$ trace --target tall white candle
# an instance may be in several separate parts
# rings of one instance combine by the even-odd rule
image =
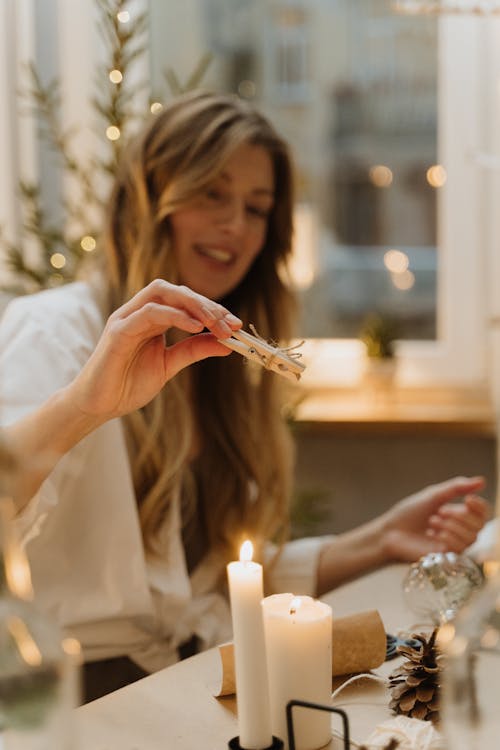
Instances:
[[[253,548],[248,540],[242,546],[240,553],[240,561],[232,562],[227,566],[233,629],[238,720],[240,746],[249,750],[260,750],[271,746],[272,740],[264,631],[262,606],[263,592],[263,574],[261,565],[252,561]]]
[[[263,600],[263,606],[268,668],[272,733],[287,740],[286,716],[286,704],[294,699],[329,705],[331,700],[332,628],[332,612],[331,607],[308,596],[295,597],[289,593],[272,595]],[[297,750],[315,750],[327,744],[331,738],[331,716],[328,712],[296,707],[293,711],[294,732]]]

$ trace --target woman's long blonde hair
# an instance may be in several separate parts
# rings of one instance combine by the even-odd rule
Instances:
[[[225,358],[212,358],[196,364],[174,378],[150,404],[125,419],[134,480],[145,544],[150,548],[175,493],[181,491],[190,502],[198,489],[210,546],[220,548],[224,555],[231,556],[243,534],[249,534],[258,543],[279,536],[287,527],[291,469],[291,443],[280,413],[279,377],[266,371],[255,372],[241,357],[234,354]],[[273,161],[276,198],[269,219],[265,245],[242,282],[221,302],[242,319],[245,327],[252,322],[262,337],[282,342],[290,337],[294,298],[278,273],[290,253],[292,234],[292,168],[288,148],[266,119],[245,102],[231,95],[192,92],[179,97],[154,118],[144,132],[128,147],[113,189],[104,236],[109,314],[157,276],[176,283],[177,271],[172,249],[170,215],[198,195],[219,172],[224,163],[237,146],[247,142],[265,148]],[[193,465],[190,459],[194,439],[200,450]]]

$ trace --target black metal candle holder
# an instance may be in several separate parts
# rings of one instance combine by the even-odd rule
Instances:
[[[272,744],[267,748],[261,750],[283,750],[284,744],[283,740],[273,735],[272,740]],[[228,743],[228,747],[232,750],[245,750],[240,746],[239,736],[234,736]]]
[[[349,750],[350,746],[350,737],[349,720],[346,712],[341,709],[332,706],[299,700],[292,700],[287,703],[286,710],[286,718],[288,738],[288,750],[296,750],[292,709],[297,706],[314,710],[319,710],[337,714],[341,716],[343,727],[343,742],[344,750]],[[284,744],[283,740],[273,735],[272,740],[272,744],[267,748],[261,750],[283,750]],[[246,750],[240,745],[239,736],[234,736],[228,743],[229,750]]]
[[[343,740],[344,750],[349,750],[350,744],[350,740],[349,721],[346,712],[341,709],[332,706],[299,700],[290,700],[286,707],[286,716],[289,750],[296,750],[292,711],[295,706],[317,710],[325,711],[341,715],[343,726]]]

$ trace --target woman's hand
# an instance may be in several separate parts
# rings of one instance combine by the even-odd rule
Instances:
[[[30,469],[26,466],[15,489],[15,505],[20,511],[35,493],[61,457],[86,435],[109,419],[123,415],[148,403],[179,370],[198,360],[211,356],[227,356],[231,350],[217,342],[216,337],[225,338],[241,327],[241,321],[220,305],[184,287],[156,279],[111,315],[95,349],[80,373],[68,386],[57,391],[36,409],[3,430],[15,453],[33,458]],[[172,326],[190,334],[198,333],[207,327],[211,332],[187,337],[170,347],[165,346],[163,335]]]
[[[482,477],[458,477],[430,486],[398,502],[388,511],[361,526],[337,536],[321,550],[318,563],[317,578],[317,593],[320,595],[352,579],[390,563],[415,561],[427,553],[449,551],[460,552],[473,543],[490,514],[488,503],[473,493],[483,489],[485,482]],[[465,496],[463,503],[457,501]]]
[[[388,561],[413,561],[430,552],[437,551],[451,551],[459,553],[472,544],[490,515],[490,508],[486,501],[474,494],[484,488],[485,480],[481,477],[456,477],[451,479],[425,488],[398,503],[380,518],[383,522],[382,536],[385,554]],[[463,503],[456,501],[464,497]]]
[[[67,389],[67,395],[82,413],[101,422],[117,417],[141,407],[150,401],[168,381],[184,367],[209,356],[226,356],[230,351],[218,342],[217,338],[225,338],[241,327],[241,321],[221,305],[182,286],[156,279],[110,316],[95,350],[78,376]],[[196,336],[189,336],[169,347],[165,346],[163,333],[172,327]],[[206,327],[211,333],[200,333]]]

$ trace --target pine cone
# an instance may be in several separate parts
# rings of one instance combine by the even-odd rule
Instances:
[[[439,664],[441,657],[435,644],[438,628],[435,628],[428,639],[425,634],[416,634],[411,636],[422,644],[421,649],[404,646],[398,646],[399,653],[408,659],[391,673],[389,677],[389,687],[392,697],[389,707],[396,713],[423,720],[430,720],[434,722],[439,720],[440,675],[442,668]]]

